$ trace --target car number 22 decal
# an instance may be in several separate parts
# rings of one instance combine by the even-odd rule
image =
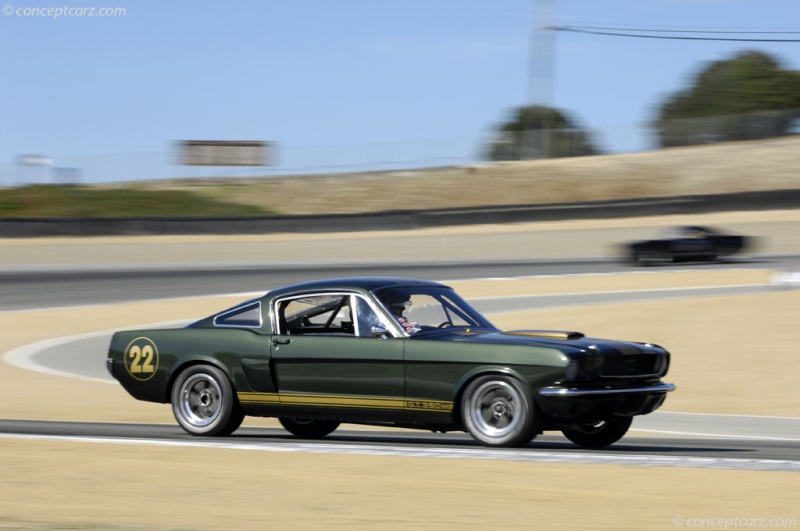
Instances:
[[[153,377],[158,366],[159,358],[158,350],[154,342],[150,339],[146,337],[138,337],[130,342],[126,348],[124,355],[124,362],[127,372],[134,378],[141,381],[146,381]]]

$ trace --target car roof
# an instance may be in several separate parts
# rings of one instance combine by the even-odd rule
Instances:
[[[684,230],[689,231],[708,231],[712,230],[709,227],[693,225],[688,225],[690,226],[686,226],[680,227]]]
[[[662,238],[673,237],[681,237],[686,234],[701,232],[705,232],[710,234],[718,232],[708,226],[686,225],[678,225],[664,228],[658,231],[657,235]]]
[[[345,290],[372,291],[383,288],[396,287],[434,287],[447,288],[448,286],[436,282],[418,279],[398,277],[357,277],[324,279],[296,284],[270,291],[268,296],[278,296],[296,292],[328,290]]]

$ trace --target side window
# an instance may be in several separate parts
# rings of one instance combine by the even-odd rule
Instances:
[[[214,325],[221,327],[254,328],[260,328],[262,324],[261,302],[255,302],[238,307],[217,315],[214,319]]]
[[[355,335],[355,329],[353,321],[349,295],[326,295],[312,295],[299,298],[285,300],[277,302],[277,311],[280,333],[294,335],[322,334],[337,335]]]

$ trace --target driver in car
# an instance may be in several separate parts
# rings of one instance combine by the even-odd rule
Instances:
[[[418,323],[409,321],[404,313],[411,308],[412,304],[411,298],[409,294],[397,291],[393,291],[388,294],[387,299],[385,303],[391,314],[403,328],[407,333],[412,334],[421,330]]]

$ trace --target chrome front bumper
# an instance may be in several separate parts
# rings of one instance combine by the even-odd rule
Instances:
[[[653,393],[664,393],[674,391],[676,386],[670,383],[660,383],[660,384],[638,387],[612,388],[584,389],[569,388],[557,386],[541,388],[538,392],[539,395],[547,397],[573,397],[588,396],[629,394],[644,393],[648,394]]]

